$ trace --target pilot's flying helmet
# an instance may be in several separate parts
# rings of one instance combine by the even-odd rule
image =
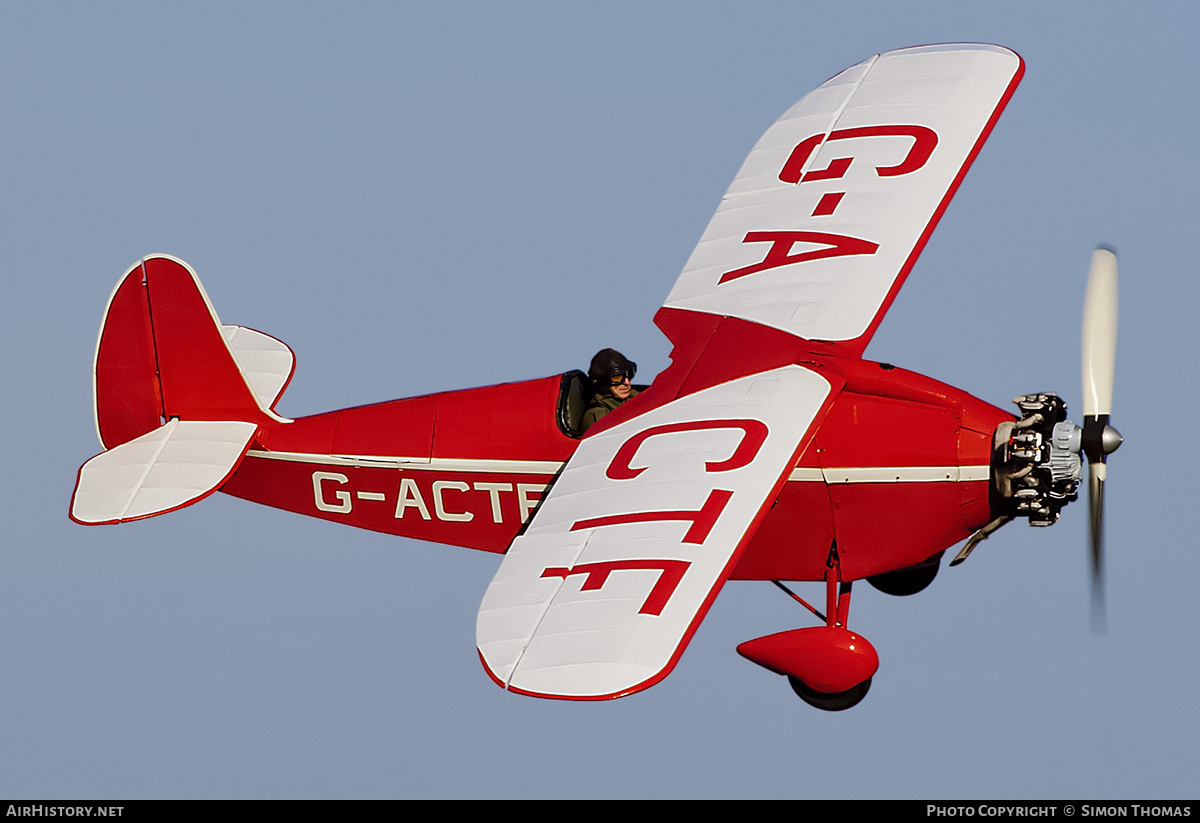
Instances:
[[[596,385],[603,386],[618,378],[627,377],[632,381],[637,369],[636,363],[629,360],[616,350],[610,348],[599,351],[592,359],[588,373],[589,377]]]

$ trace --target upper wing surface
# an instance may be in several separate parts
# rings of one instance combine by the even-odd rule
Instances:
[[[1023,61],[1012,51],[991,45],[937,45],[886,52],[840,73],[801,100],[767,131],[744,163],[664,305],[753,321],[811,340],[857,341],[860,353],[919,254],[927,238],[1023,74]]]
[[[513,542],[482,602],[477,623],[478,648],[485,667],[506,688],[541,696],[589,699],[618,697],[651,686],[670,671],[793,464],[835,386],[822,375],[801,366],[788,366],[738,378],[682,397],[584,439],[540,506],[527,531]]]

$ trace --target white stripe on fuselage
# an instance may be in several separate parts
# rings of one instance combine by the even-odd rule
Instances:
[[[824,482],[830,484],[890,483],[943,482],[966,482],[987,481],[990,476],[989,465],[964,465],[958,466],[852,467],[823,469],[813,468],[796,468],[789,476],[789,480],[805,482]]]
[[[560,461],[469,459],[349,455],[332,455],[258,450],[249,450],[246,456],[290,462],[352,467],[405,469],[410,470],[456,472],[476,472],[510,474],[538,474],[551,475],[557,472],[564,464]]]
[[[435,458],[350,455],[333,455],[257,450],[249,450],[246,456],[289,462],[371,468],[388,468],[427,471],[554,475],[563,466],[561,461]],[[960,465],[954,466],[844,467],[823,469],[817,468],[794,468],[787,479],[792,482],[823,482],[829,484],[946,482],[973,482],[988,481],[990,474],[988,465]]]

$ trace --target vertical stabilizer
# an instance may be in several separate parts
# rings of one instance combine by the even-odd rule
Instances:
[[[261,333],[222,326],[194,271],[180,260],[159,254],[139,261],[122,277],[110,299],[101,328],[95,357],[94,395],[97,429],[102,445],[110,449],[151,432],[170,420],[267,422],[284,420],[270,410],[290,377],[294,361],[286,346]],[[272,378],[262,379],[262,367],[256,365],[248,377],[230,342],[251,338],[270,341]]]

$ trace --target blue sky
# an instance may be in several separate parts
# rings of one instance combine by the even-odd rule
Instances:
[[[0,232],[7,458],[0,487],[6,523],[0,561],[0,796],[65,797],[1195,797],[1198,764],[1194,585],[1200,573],[1187,474],[1199,297],[1191,237],[1198,202],[1196,11],[1183,4],[748,3],[108,4],[6,2],[0,9]],[[1024,56],[1027,75],[866,354],[959,386],[1000,406],[1028,391],[1058,391],[1078,410],[1079,314],[1090,251],[1104,241],[1121,254],[1123,300],[1114,421],[1127,439],[1109,469],[1109,634],[1089,633],[1085,507],[1074,505],[1051,530],[1011,524],[914,599],[857,589],[850,623],[878,648],[882,665],[867,700],[850,712],[826,715],[800,703],[783,681],[735,655],[739,641],[808,623],[804,613],[766,582],[728,585],[672,676],[647,692],[611,703],[579,705],[511,696],[487,679],[474,652],[475,611],[498,562],[490,555],[347,530],[218,495],[175,515],[118,527],[81,528],[65,516],[77,467],[98,450],[90,412],[90,365],[103,306],[118,276],[143,253],[169,252],[193,264],[224,321],[254,326],[290,343],[299,367],[279,410],[292,417],[372,401],[561,372],[616,344],[649,376],[666,366],[669,346],[650,322],[748,150],[781,112],[829,76],[881,50],[940,41],[1000,42]]]

